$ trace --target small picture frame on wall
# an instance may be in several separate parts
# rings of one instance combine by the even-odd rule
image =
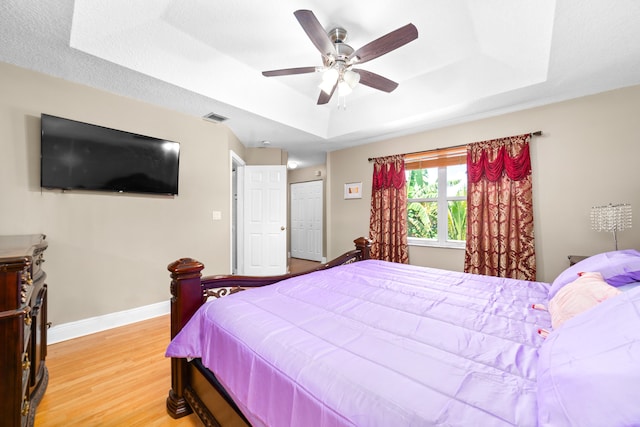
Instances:
[[[344,186],[344,199],[362,199],[362,182],[356,182],[354,183],[346,183]]]

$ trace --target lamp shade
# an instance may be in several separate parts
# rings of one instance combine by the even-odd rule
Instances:
[[[611,204],[603,206],[595,206],[591,208],[591,228],[596,231],[605,231],[613,233],[615,245],[615,249],[618,250],[617,236],[617,232],[626,229],[631,228],[632,224],[632,212],[631,205],[627,204],[618,204],[614,205]]]
[[[606,231],[610,232],[615,231],[620,231],[632,227],[632,212],[631,205],[627,204],[620,204],[614,205],[610,204],[603,206],[594,206],[591,210],[591,225],[593,230],[598,231]]]

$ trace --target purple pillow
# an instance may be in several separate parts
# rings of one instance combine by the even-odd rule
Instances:
[[[612,286],[621,286],[636,281],[640,281],[640,252],[632,249],[601,253],[590,257],[577,263],[563,271],[554,281],[550,288],[548,298],[552,299],[559,290],[566,285],[576,280],[581,272],[600,272],[606,282]]]
[[[630,283],[620,286],[617,287],[618,290],[625,292],[635,288],[640,287],[640,282],[630,282]]]

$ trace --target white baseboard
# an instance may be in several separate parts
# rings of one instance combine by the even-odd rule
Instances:
[[[47,345],[52,344],[110,329],[149,319],[170,313],[170,302],[168,301],[145,306],[81,320],[53,326],[47,331]]]

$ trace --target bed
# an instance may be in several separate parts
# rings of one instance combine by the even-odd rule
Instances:
[[[640,251],[621,251],[599,254],[568,268],[551,283],[530,282],[369,260],[367,239],[356,239],[356,249],[307,274],[267,277],[201,276],[202,264],[187,258],[170,264],[172,303],[171,341],[165,354],[171,358],[172,384],[167,403],[168,414],[176,418],[195,411],[206,425],[299,426],[627,426],[640,425],[640,409],[635,394],[640,388],[640,271]]]

